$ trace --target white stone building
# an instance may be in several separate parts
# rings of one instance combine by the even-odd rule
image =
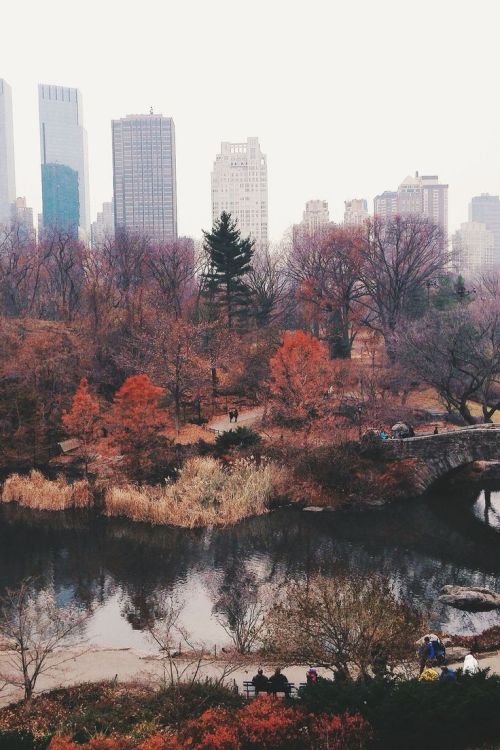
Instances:
[[[221,142],[221,152],[216,156],[211,177],[212,207],[212,221],[217,220],[223,212],[230,213],[233,219],[237,219],[239,229],[243,238],[249,236],[264,247],[268,242],[268,197],[267,160],[260,148],[258,137],[249,137],[245,143]]]
[[[352,199],[344,202],[345,207],[344,214],[344,224],[347,226],[361,226],[368,218],[368,207],[366,199]]]

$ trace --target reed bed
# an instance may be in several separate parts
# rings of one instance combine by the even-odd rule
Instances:
[[[14,474],[7,478],[3,486],[1,497],[2,502],[15,502],[24,507],[39,510],[49,510],[54,511],[75,508],[87,508],[93,506],[93,496],[89,484],[85,479],[69,484],[64,477],[59,476],[54,480],[46,479],[41,472],[34,470],[27,476],[22,476],[18,474]]]
[[[204,526],[233,524],[248,516],[262,514],[268,510],[270,501],[277,493],[277,489],[284,484],[285,470],[273,463],[266,461],[257,466],[253,461],[245,459],[237,461],[229,468],[225,468],[216,460],[210,457],[195,457],[187,460],[175,482],[168,482],[161,486],[146,486],[128,485],[111,487],[105,492],[104,511],[107,516],[124,516],[132,520],[158,525],[172,525],[190,528]]]

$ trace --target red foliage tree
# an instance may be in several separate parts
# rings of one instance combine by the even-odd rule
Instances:
[[[159,402],[164,393],[163,389],[153,384],[148,376],[144,374],[139,374],[126,379],[115,395],[112,407],[107,419],[112,435],[113,442],[118,446],[121,453],[129,470],[141,479],[152,462],[152,454],[158,445],[159,431],[165,426],[166,420],[165,411],[159,407]]]
[[[301,331],[285,332],[282,344],[270,361],[271,373],[270,389],[277,406],[278,413],[287,419],[307,423],[317,415],[325,395],[333,381],[333,371],[325,345],[311,335]]]
[[[73,397],[71,408],[68,412],[64,412],[62,418],[63,425],[68,433],[78,439],[80,442],[79,452],[85,463],[85,471],[87,474],[92,445],[96,436],[96,429],[98,424],[100,413],[100,405],[98,401],[89,390],[87,378],[82,378],[76,392]]]

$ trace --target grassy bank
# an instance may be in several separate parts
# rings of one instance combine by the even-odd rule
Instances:
[[[188,459],[178,473],[177,480],[154,486],[129,484],[110,484],[104,488],[104,514],[108,516],[121,516],[137,521],[158,525],[170,525],[191,528],[202,526],[233,524],[249,516],[263,514],[269,509],[275,497],[281,493],[286,480],[285,470],[277,464],[269,461],[263,461],[258,465],[250,459],[239,459],[227,468],[213,457],[196,457]],[[90,484],[85,480],[69,483],[61,476],[54,480],[46,479],[39,471],[32,471],[30,475],[24,476],[14,474],[5,481],[1,496],[2,502],[15,502],[22,506],[38,510],[64,510],[74,508],[89,508],[93,506],[95,497]]]

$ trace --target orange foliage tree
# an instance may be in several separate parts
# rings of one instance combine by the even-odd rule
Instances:
[[[124,457],[125,463],[129,471],[141,479],[154,460],[155,451],[159,444],[159,434],[166,422],[166,415],[164,410],[160,408],[159,403],[164,393],[163,389],[154,385],[148,376],[144,374],[139,374],[127,378],[115,395],[112,407],[109,413],[107,421],[111,430],[113,442],[117,446]]]
[[[85,474],[88,470],[88,463],[91,456],[92,445],[96,436],[96,429],[99,421],[100,411],[100,406],[98,401],[89,389],[87,378],[82,378],[76,392],[73,397],[71,408],[69,411],[63,413],[62,420],[64,426],[69,435],[72,435],[80,441],[79,452],[85,463]]]
[[[326,346],[309,334],[302,331],[285,332],[282,344],[270,361],[271,375],[270,390],[275,403],[275,415],[285,422],[307,424],[322,412],[326,394],[333,383],[334,374]]]

